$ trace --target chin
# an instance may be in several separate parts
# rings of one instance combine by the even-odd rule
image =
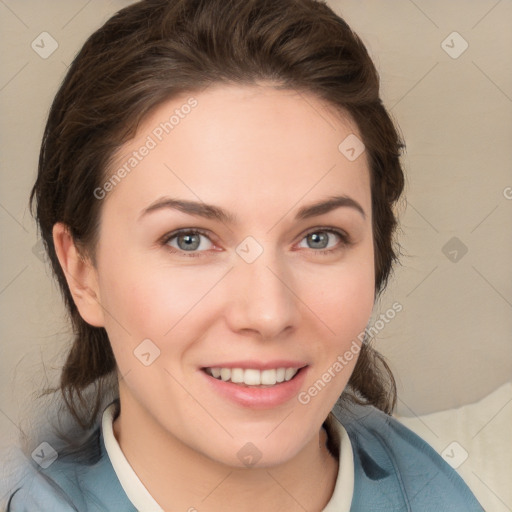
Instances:
[[[213,453],[209,454],[205,453],[208,457],[226,466],[243,469],[249,469],[253,468],[257,469],[272,468],[286,463],[293,459],[307,444],[307,439],[302,444],[296,435],[285,433],[285,435],[279,435],[275,432],[269,437],[267,433],[242,439],[236,438],[227,443],[220,443],[216,445],[218,449]]]

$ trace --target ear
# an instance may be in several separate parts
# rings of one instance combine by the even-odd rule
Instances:
[[[57,256],[64,273],[72,296],[79,312],[84,321],[93,326],[98,327],[104,327],[104,318],[103,309],[100,302],[99,288],[97,276],[97,272],[91,261],[81,256],[76,246],[68,227],[62,223],[56,223],[53,227],[53,240]]]

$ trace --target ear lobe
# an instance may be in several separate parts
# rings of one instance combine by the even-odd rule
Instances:
[[[53,227],[53,240],[57,256],[66,278],[69,289],[80,314],[84,321],[93,326],[98,327],[104,327],[104,320],[103,309],[100,303],[100,299],[97,272],[90,259],[84,259],[77,248],[68,227],[62,223],[56,223]]]

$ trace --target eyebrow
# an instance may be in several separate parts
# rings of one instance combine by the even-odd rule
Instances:
[[[139,219],[153,212],[165,209],[174,209],[190,215],[196,216],[219,221],[226,224],[235,225],[238,223],[237,217],[232,213],[227,211],[220,207],[201,202],[179,199],[168,197],[162,197],[152,203],[141,212]],[[322,215],[341,207],[347,207],[355,209],[366,220],[366,213],[360,204],[351,197],[343,195],[344,196],[332,196],[326,199],[301,207],[298,211],[295,217],[296,220],[303,220]]]

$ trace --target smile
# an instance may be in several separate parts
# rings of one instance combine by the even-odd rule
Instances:
[[[205,372],[212,377],[219,380],[247,386],[274,386],[280,383],[290,381],[296,375],[300,368],[287,367],[283,367],[272,369],[261,370],[253,368],[222,368],[216,367],[214,368],[204,368]]]

